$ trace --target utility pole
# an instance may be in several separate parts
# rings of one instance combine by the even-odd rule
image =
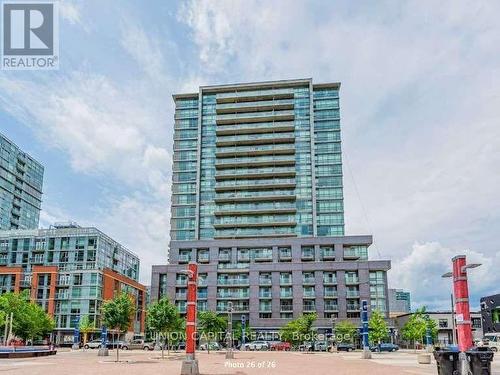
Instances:
[[[187,306],[186,323],[186,358],[183,360],[181,370],[181,375],[199,375],[199,368],[197,359],[195,357],[195,348],[196,344],[195,340],[196,330],[196,323],[197,313],[196,309],[197,297],[197,288],[198,268],[196,262],[190,262],[188,265],[188,269],[186,272],[188,276]]]
[[[367,300],[362,300],[361,318],[362,322],[362,336],[363,346],[362,359],[370,359],[371,357],[371,352],[369,346],[369,330]]]

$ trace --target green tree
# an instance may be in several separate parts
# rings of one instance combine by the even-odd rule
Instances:
[[[377,310],[372,311],[368,324],[369,326],[369,339],[372,343],[379,344],[389,336],[389,331],[387,323],[384,318],[384,314]]]
[[[122,293],[112,299],[105,302],[102,307],[102,318],[103,322],[108,328],[116,330],[118,333],[118,338],[119,340],[119,335],[127,330],[130,324],[132,318],[135,313],[135,306],[131,297],[127,293]],[[119,349],[118,344],[116,349],[117,357],[116,361],[119,362]]]
[[[212,339],[216,337],[220,337],[225,331],[227,326],[227,320],[222,316],[213,311],[203,311],[198,314],[198,330],[201,334],[205,336],[207,340],[207,349],[210,354],[210,346]]]
[[[162,352],[162,358],[164,358],[164,348],[166,343],[168,354],[170,354],[170,338],[172,333],[182,331],[183,322],[175,305],[170,302],[167,298],[163,298],[149,306],[146,317],[146,322],[150,330],[160,334],[163,338],[164,342],[161,346]]]
[[[345,343],[352,343],[355,336],[358,330],[356,325],[350,321],[345,320],[337,323],[334,328],[336,342]]]
[[[281,338],[285,341],[290,342],[294,346],[299,345],[305,341],[311,341],[314,335],[313,322],[317,319],[317,315],[314,313],[312,314],[305,314],[287,323],[280,331]]]
[[[93,332],[95,329],[95,322],[91,322],[88,316],[89,315],[84,315],[80,320],[79,325],[79,329],[80,331],[83,335],[83,345],[87,344],[87,339],[88,333]]]
[[[403,327],[401,331],[403,339],[413,342],[414,348],[416,350],[416,342],[423,342],[426,335],[427,329],[430,329],[432,338],[435,339],[437,336],[437,328],[436,324],[426,313],[426,308],[422,307],[421,309],[417,309],[410,317],[406,323]]]
[[[234,340],[237,340],[242,341],[243,332],[242,327],[242,323],[239,321],[233,323],[233,334],[232,336]],[[245,333],[244,331],[245,337],[245,341],[248,342],[250,341],[250,336],[251,338],[252,333],[251,329],[247,323],[245,326]]]
[[[0,296],[0,312],[5,316],[13,314],[13,325],[12,329],[14,334],[20,337],[26,341],[31,340],[32,343],[35,339],[40,338],[51,332],[54,328],[54,321],[38,304],[30,302],[28,292],[26,291],[22,293],[6,293]]]

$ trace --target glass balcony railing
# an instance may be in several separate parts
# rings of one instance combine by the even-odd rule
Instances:
[[[286,304],[288,305],[280,305],[280,311],[283,312],[293,312],[293,306],[290,304]]]
[[[232,311],[235,312],[245,312],[249,310],[249,305],[247,304],[237,304],[233,303],[232,306]],[[228,310],[228,305],[226,304],[219,304],[218,302],[217,307],[217,312],[227,312]]]
[[[214,238],[234,238],[259,237],[288,236],[295,236],[295,233],[292,228],[286,227],[272,227],[274,223],[269,223],[270,228],[265,227],[257,228],[239,228],[217,229]],[[295,223],[290,222],[286,224],[294,227]]]
[[[286,94],[289,95],[294,95],[294,88],[282,88],[280,89],[259,90],[237,91],[221,93],[216,94],[216,99],[218,100],[232,98],[253,97],[253,96],[257,97],[264,96],[277,96]]]
[[[315,297],[315,293],[314,291],[310,291],[304,290],[303,297],[308,298],[313,298]]]
[[[323,280],[324,284],[335,284],[337,283],[337,279],[334,277],[324,277]]]
[[[175,296],[176,299],[186,299],[187,297],[187,293],[176,293]]]
[[[242,157],[233,157],[221,159],[216,159],[215,165],[217,166],[235,164],[257,164],[266,162],[284,162],[291,163],[295,164],[295,155],[275,155],[273,156],[264,156]]]
[[[281,290],[280,293],[280,298],[292,298],[293,296],[293,291],[291,290]]]
[[[218,256],[219,261],[230,261],[231,257],[231,254],[229,253],[219,253],[219,258]]]
[[[344,258],[359,258],[360,256],[356,250],[354,249],[345,248],[344,251]]]
[[[229,103],[225,103],[217,104],[217,110],[222,110],[239,109],[259,107],[280,106],[293,106],[295,100],[291,99],[275,99],[277,100],[255,101],[235,102]]]
[[[287,285],[292,284],[292,278],[290,277],[288,278],[280,278],[280,284],[283,285]]]
[[[338,296],[338,294],[336,290],[329,290],[325,289],[324,292],[324,297],[334,297],[334,298]]]
[[[267,185],[271,186],[276,185],[295,185],[295,179],[277,178],[267,178],[265,179],[254,179],[232,180],[226,180],[218,181],[216,185],[216,189],[221,188],[227,187],[250,186],[262,186]]]
[[[316,307],[315,304],[304,304],[303,307],[303,311],[306,312],[312,312],[316,311]]]
[[[303,284],[315,284],[315,278],[313,277],[304,277],[303,280]]]
[[[322,252],[322,256],[324,259],[327,258],[335,258],[335,251],[333,250],[323,250]]]
[[[216,143],[217,145],[237,143],[251,143],[254,141],[285,139],[289,139],[292,143],[295,139],[295,133],[291,132],[278,132],[274,133],[250,134],[246,134],[222,136],[217,137]]]
[[[218,285],[249,285],[249,279],[245,278],[237,278],[235,279],[218,279],[217,282]]]
[[[199,299],[207,299],[208,295],[207,292],[198,292],[197,297]]]
[[[179,254],[179,262],[188,262],[192,259],[191,258],[190,254]]]
[[[287,259],[292,257],[292,255],[291,250],[287,250],[289,251],[280,251],[279,256],[280,259]]]
[[[265,313],[270,312],[272,312],[272,308],[271,305],[266,305],[262,306],[259,306],[259,312]]]
[[[338,311],[338,305],[336,304],[329,304],[325,303],[324,308],[325,311]]]
[[[269,276],[269,278],[259,278],[259,284],[262,285],[270,285],[272,284],[272,280]]]
[[[182,278],[184,279],[176,279],[176,285],[179,286],[183,286],[187,285],[187,278]]]
[[[216,129],[216,134],[233,134],[241,132],[248,133],[264,132],[268,131],[272,132],[277,130],[286,131],[292,130],[296,127],[293,121],[270,121],[268,122],[244,123],[233,124],[229,125],[218,125]]]
[[[255,261],[259,261],[272,260],[272,251],[268,251],[264,252],[255,252],[253,256],[253,257]]]
[[[246,224],[266,224],[273,225],[273,223],[290,223],[290,225],[294,225],[295,216],[289,215],[263,215],[261,216],[224,216],[215,220],[214,225],[221,225],[236,226]]]
[[[355,297],[353,298],[359,297],[359,291],[357,291],[347,290],[346,295],[348,297]]]
[[[254,153],[270,151],[270,153],[274,152],[285,151],[291,151],[287,153],[291,153],[294,154],[295,148],[294,144],[267,144],[263,145],[241,146],[232,146],[218,147],[216,151],[216,155],[227,154],[231,154],[244,153],[242,154],[250,153]]]
[[[254,112],[236,113],[224,114],[220,114],[216,115],[216,121],[220,122],[245,119],[251,120],[254,119],[273,117],[287,117],[287,119],[293,119],[294,115],[295,114],[293,110],[269,110],[271,111]]]
[[[249,264],[247,263],[219,263],[218,265],[218,269],[245,269],[249,268]]]
[[[271,298],[272,296],[272,295],[271,291],[260,291],[259,294],[259,298]]]
[[[284,190],[280,189],[278,190],[251,191],[247,192],[248,191],[229,192],[220,192],[216,194],[215,200],[225,199],[229,199],[233,198],[236,200],[247,198],[251,198],[268,197],[272,198],[275,197],[282,197],[285,199],[287,198],[292,200],[295,199],[295,194],[294,190]]]
[[[295,203],[285,202],[275,202],[273,203],[250,203],[230,204],[218,205],[215,210],[217,212],[221,212],[246,211],[272,210],[295,210],[296,208]]]
[[[359,283],[359,278],[355,277],[346,277],[345,279],[345,283],[348,284],[355,284]]]
[[[279,174],[295,175],[295,167],[263,167],[259,168],[241,168],[225,169],[217,170],[216,174],[216,178],[226,176],[243,176],[265,174],[270,174],[274,175]]]
[[[347,304],[347,310],[352,311],[359,311],[360,309],[360,305],[358,304]]]
[[[234,292],[230,293],[226,292],[218,292],[217,294],[217,298],[236,299],[244,299],[249,298],[249,292],[247,291],[245,292]]]
[[[250,261],[250,254],[248,253],[238,253],[237,258],[240,261]]]

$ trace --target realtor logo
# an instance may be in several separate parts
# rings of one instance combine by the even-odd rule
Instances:
[[[7,70],[28,69],[32,70],[43,69],[58,69],[59,62],[58,53],[58,3],[48,1],[32,2],[4,1],[2,5],[2,39],[1,60],[2,68]]]

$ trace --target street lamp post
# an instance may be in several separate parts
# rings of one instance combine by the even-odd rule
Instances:
[[[234,358],[234,354],[232,348],[233,343],[232,336],[232,323],[233,305],[232,301],[227,302],[228,323],[227,344],[226,356],[224,357],[227,359],[232,359]]]
[[[197,275],[198,277],[197,264],[191,261],[188,265],[188,269],[186,272],[188,277],[186,323],[186,358],[183,360],[181,370],[181,375],[199,375],[198,361],[195,357],[195,346],[196,324],[197,283]]]
[[[465,352],[470,349],[473,345],[469,300],[467,273],[467,269],[478,268],[481,264],[476,263],[466,264],[466,255],[460,255],[452,258],[453,267],[453,271],[443,274],[442,277],[453,277],[453,290],[455,306],[457,333],[457,342],[460,353],[459,357],[461,362],[461,371],[463,375],[468,375],[469,367]]]

